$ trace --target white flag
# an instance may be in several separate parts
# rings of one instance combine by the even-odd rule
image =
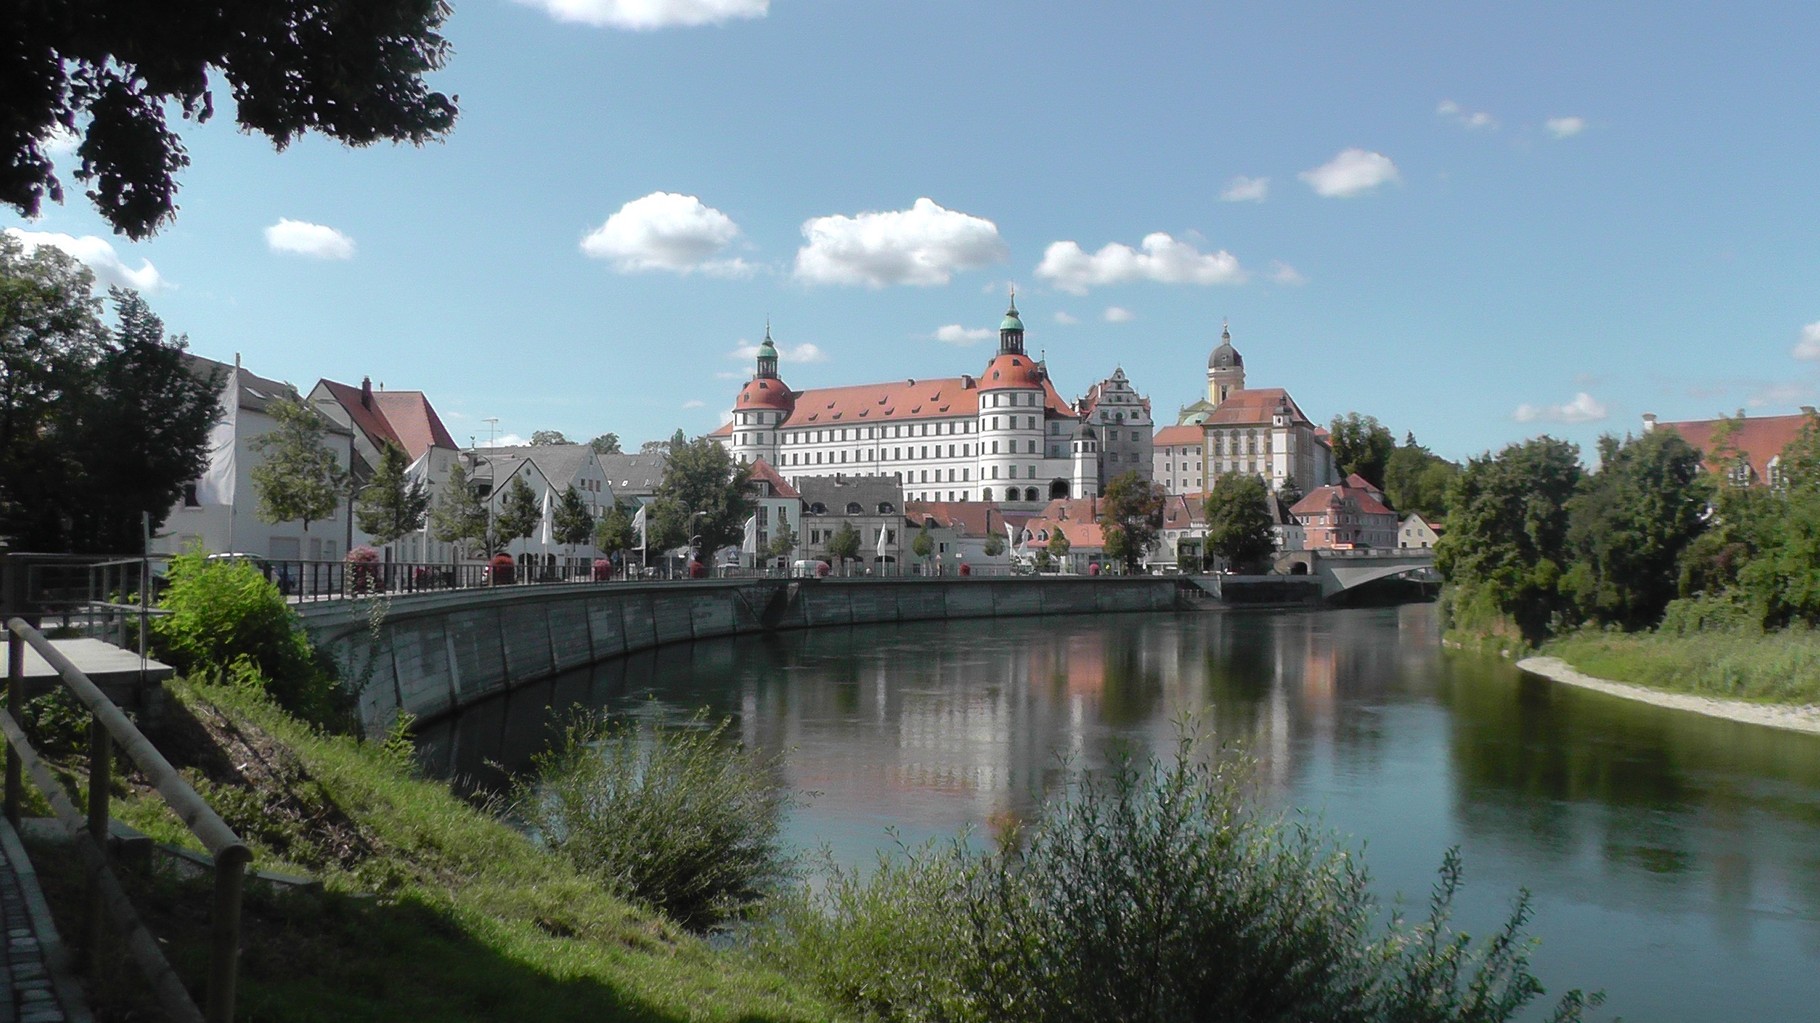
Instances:
[[[881,560],[887,556],[887,528],[881,525],[879,532],[875,553],[877,558]]]
[[[233,506],[236,496],[237,465],[236,448],[237,415],[240,393],[240,367],[237,353],[235,365],[227,371],[221,393],[221,419],[210,429],[208,465],[197,485],[197,500],[200,505]]]
[[[553,513],[552,488],[546,488],[543,495],[541,524],[540,531],[540,544],[546,548],[554,542],[553,527]]]
[[[647,546],[647,525],[646,506],[641,504],[636,512],[631,524],[638,536],[637,549],[644,550]]]
[[[747,554],[757,555],[758,551],[757,546],[757,518],[755,513],[746,520],[743,529],[742,551]]]
[[[1018,539],[1016,529],[1009,520],[1004,520],[1005,527],[1007,534],[1007,544],[1008,550],[1013,550],[1017,547]]]

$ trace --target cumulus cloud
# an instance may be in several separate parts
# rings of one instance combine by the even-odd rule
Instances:
[[[687,410],[705,407],[706,402],[698,399],[691,399],[684,402],[680,408]]]
[[[529,439],[511,432],[498,436],[490,441],[491,446],[504,447],[520,447],[529,446]]]
[[[1557,139],[1563,139],[1580,134],[1587,126],[1585,119],[1578,116],[1565,116],[1547,119],[1544,128]]]
[[[628,273],[659,270],[685,274],[699,272],[713,276],[735,277],[749,274],[752,268],[741,259],[714,258],[739,237],[740,229],[727,214],[706,205],[696,196],[656,191],[626,204],[582,240],[580,247],[585,256],[609,260],[617,272]]]
[[[148,260],[142,260],[137,271],[126,265],[107,239],[90,235],[78,237],[52,232],[32,232],[8,227],[5,233],[19,240],[28,251],[44,244],[59,249],[88,267],[101,284],[148,292],[167,287],[168,283]]]
[[[1103,319],[1109,323],[1125,323],[1134,320],[1136,315],[1129,310],[1118,306],[1108,306],[1103,313]]]
[[[1280,261],[1273,261],[1271,265],[1270,279],[1276,283],[1287,286],[1298,286],[1306,283],[1306,278],[1292,266]]]
[[[876,288],[893,284],[936,285],[949,283],[954,273],[1003,261],[1009,253],[992,221],[943,208],[927,197],[917,199],[910,210],[861,213],[855,216],[835,215],[813,218],[804,223],[801,231],[807,242],[796,254],[795,277],[810,283],[861,284]]]
[[[1392,161],[1382,154],[1357,148],[1349,148],[1339,153],[1327,163],[1299,174],[1299,178],[1305,182],[1319,195],[1326,197],[1350,197],[1373,189],[1382,184],[1400,180],[1399,172]]]
[[[958,324],[949,324],[938,328],[931,336],[936,340],[946,343],[963,346],[986,341],[994,336],[994,332],[986,328],[966,328]]]
[[[1468,111],[1452,100],[1444,100],[1436,107],[1438,115],[1461,126],[1471,129],[1489,129],[1498,127],[1496,119],[1486,111]]]
[[[826,361],[826,355],[816,344],[806,342],[792,347],[777,346],[781,362],[813,363]],[[749,361],[757,357],[759,346],[753,343],[743,342],[728,354],[729,358]]]
[[[1122,244],[1110,243],[1090,255],[1072,240],[1050,243],[1035,273],[1064,291],[1079,295],[1093,287],[1146,279],[1160,283],[1210,285],[1242,282],[1245,275],[1237,259],[1225,250],[1207,254],[1160,231],[1146,236],[1141,243],[1142,252]]]
[[[1221,200],[1229,202],[1262,202],[1267,198],[1269,183],[1268,177],[1256,177],[1234,176],[1220,193]]]
[[[542,9],[560,21],[633,31],[645,31],[673,27],[688,27],[725,23],[732,20],[762,18],[768,13],[769,0],[519,0],[519,2]]]
[[[320,259],[347,260],[355,256],[356,248],[354,240],[332,227],[282,217],[278,222],[263,230],[269,248],[274,252],[295,254]]]
[[[1797,359],[1806,360],[1820,360],[1820,321],[1809,324],[1802,328],[1801,337],[1790,353]]]
[[[1057,311],[1053,316],[1054,322],[1061,325],[1073,325],[1079,323],[1079,319],[1065,311]]]
[[[1525,403],[1519,405],[1513,413],[1513,418],[1519,422],[1543,422],[1572,424],[1602,421],[1609,416],[1607,407],[1585,392],[1578,392],[1570,402],[1559,405],[1539,406]]]

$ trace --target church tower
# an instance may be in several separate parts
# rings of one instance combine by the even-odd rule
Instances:
[[[1243,358],[1232,345],[1229,326],[1223,323],[1221,344],[1214,349],[1209,359],[1207,372],[1208,386],[1208,402],[1216,407],[1225,401],[1231,393],[1245,388]]]
[[[771,338],[767,322],[765,336],[757,351],[754,376],[740,391],[733,411],[731,452],[739,462],[752,463],[762,458],[773,466],[778,465],[782,425],[793,409],[794,395],[778,376],[778,352]]]

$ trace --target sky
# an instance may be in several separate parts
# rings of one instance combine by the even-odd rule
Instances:
[[[769,322],[784,380],[796,389],[979,372],[991,356],[1010,289],[1060,392],[1074,398],[1121,366],[1164,426],[1205,393],[1205,361],[1228,321],[1251,386],[1285,386],[1316,422],[1357,410],[1455,460],[1546,432],[1581,444],[1638,430],[1645,411],[1670,419],[1789,413],[1820,401],[1820,68],[1820,5],[1793,3],[1268,4],[797,0],[453,0],[451,61],[430,83],[459,97],[460,120],[445,142],[355,149],[312,136],[282,152],[235,129],[224,90],[209,124],[176,122],[190,152],[175,222],[143,244],[112,234],[75,188],[34,222],[0,211],[0,228],[71,249],[106,282],[134,285],[194,351],[306,389],[319,377],[426,391],[460,444],[559,430],[575,441],[614,431],[627,446],[721,424]]]

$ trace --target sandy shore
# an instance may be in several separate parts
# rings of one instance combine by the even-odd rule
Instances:
[[[1584,675],[1561,659],[1553,657],[1529,657],[1516,662],[1519,669],[1559,682],[1661,706],[1752,724],[1816,734],[1820,734],[1820,705],[1795,706],[1763,704],[1666,691]]]

